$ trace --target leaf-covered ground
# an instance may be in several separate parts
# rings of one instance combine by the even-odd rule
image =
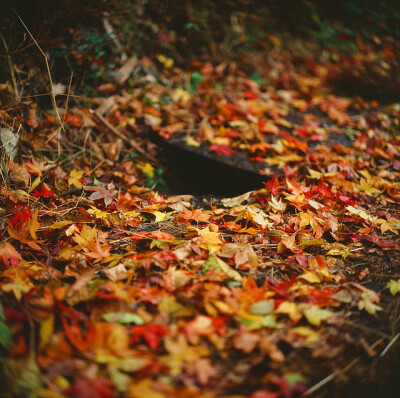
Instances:
[[[23,156],[19,163],[8,160],[14,149],[8,146],[2,160],[0,272],[1,307],[0,334],[3,397],[127,397],[136,398],[203,397],[268,398],[309,396],[398,396],[400,273],[399,249],[400,209],[400,105],[367,102],[358,97],[344,98],[333,94],[327,80],[340,66],[308,59],[304,71],[289,67],[277,46],[264,71],[247,76],[233,63],[195,62],[187,71],[173,67],[171,59],[158,57],[158,67],[147,58],[130,62],[131,88],[108,83],[99,88],[104,96],[82,100],[72,97],[61,129],[55,115],[27,104],[20,116],[4,111],[1,117],[11,126],[20,126]],[[148,138],[150,131],[189,150],[265,176],[263,186],[235,197],[202,199],[188,195],[166,195],[161,152]],[[235,185],[234,169],[226,182]],[[363,54],[349,65],[364,62]]]

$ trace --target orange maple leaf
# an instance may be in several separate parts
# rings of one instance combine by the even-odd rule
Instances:
[[[87,248],[83,248],[85,251],[85,255],[90,258],[94,259],[94,263],[100,262],[102,260],[109,257],[111,248],[109,245],[103,246],[97,241],[93,241],[95,242],[89,242]]]
[[[183,211],[182,212],[178,214],[179,218],[186,220],[192,220],[198,222],[196,223],[202,222],[206,222],[209,220],[210,216],[207,212],[200,210],[202,209],[197,209],[193,211],[191,211],[187,209],[183,209]]]

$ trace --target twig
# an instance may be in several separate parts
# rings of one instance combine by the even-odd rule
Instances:
[[[309,396],[315,392],[334,379],[336,375],[336,372],[334,372],[329,375],[308,389],[301,397],[305,397]],[[341,373],[345,373],[348,371],[358,363],[361,359],[361,357],[356,357],[358,358],[353,359],[349,364],[345,366],[341,372]],[[383,340],[383,338],[379,338],[371,347],[372,349],[379,345]]]
[[[400,332],[395,336],[393,338],[381,353],[379,357],[382,358],[387,352],[395,343],[399,338],[400,336]]]
[[[129,139],[111,124],[101,115],[98,112],[91,109],[90,112],[96,116],[101,123],[102,123],[111,131],[125,142],[129,143],[134,149],[149,160],[155,163],[158,163],[156,159],[151,155],[146,152],[137,144],[132,140]]]

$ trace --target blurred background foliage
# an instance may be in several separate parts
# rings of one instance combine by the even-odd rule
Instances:
[[[262,51],[267,52],[276,47],[289,50],[291,54],[301,58],[311,55],[317,57],[324,52],[329,54],[335,62],[343,62],[334,52],[340,52],[342,57],[369,51],[391,52],[389,71],[374,72],[374,66],[362,65],[361,78],[365,80],[363,73],[368,74],[375,85],[374,75],[387,75],[393,81],[393,73],[398,74],[396,41],[400,38],[400,2],[384,0],[354,0],[334,2],[330,0],[180,0],[57,0],[1,0],[0,10],[0,83],[11,79],[9,66],[14,64],[19,84],[31,95],[42,93],[47,76],[35,72],[45,64],[39,51],[18,18],[22,19],[43,50],[47,55],[55,81],[67,84],[72,72],[74,76],[74,89],[84,94],[90,94],[91,87],[112,78],[116,68],[122,64],[126,56],[148,57],[163,65],[171,58],[176,66],[184,66],[191,60],[219,62],[233,60],[243,67],[255,68],[257,61],[253,54]],[[348,78],[341,77],[344,87],[354,80],[354,74],[350,73]],[[313,42],[313,47],[302,46],[303,41]]]

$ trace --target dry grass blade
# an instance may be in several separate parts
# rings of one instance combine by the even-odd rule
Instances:
[[[50,68],[46,55],[26,25],[23,21],[22,19],[15,9],[13,9],[13,10],[23,26],[37,47],[42,55],[45,61],[49,79],[51,88],[51,98],[55,113],[56,113],[58,120],[60,124],[60,128],[65,131],[63,124],[62,119],[58,111],[55,95],[53,82],[52,79]]]
[[[399,338],[400,336],[400,332],[395,336],[393,338],[381,353],[379,357],[382,358],[388,351],[396,342]]]

